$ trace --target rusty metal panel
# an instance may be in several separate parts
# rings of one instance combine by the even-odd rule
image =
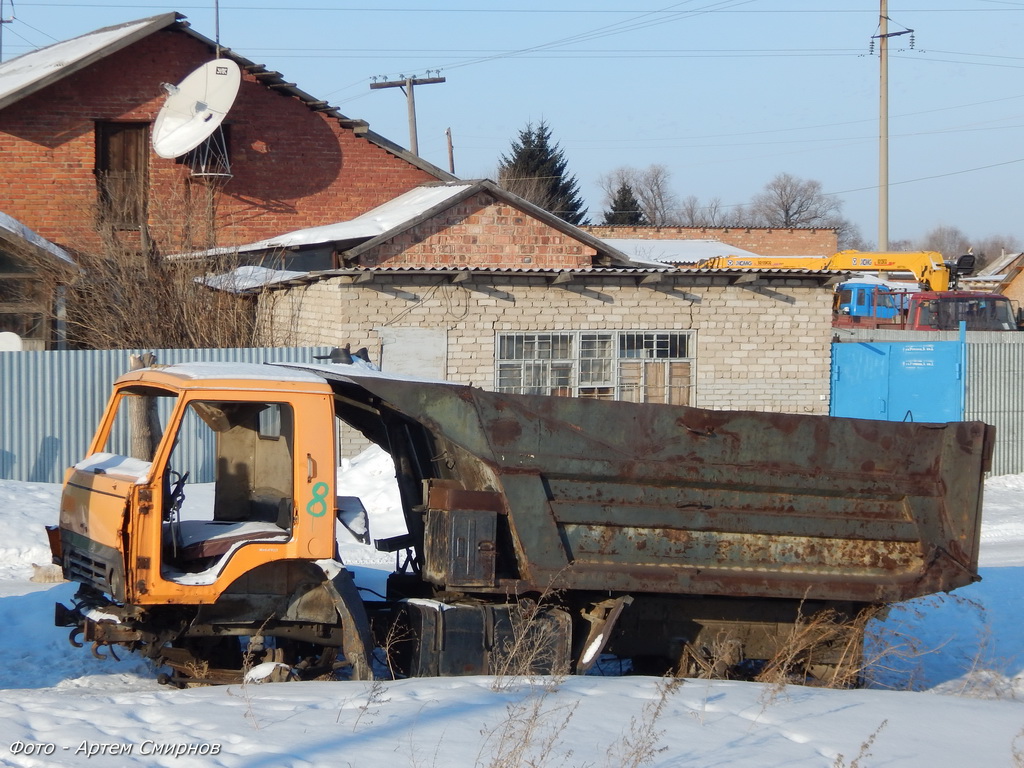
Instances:
[[[685,407],[490,393],[469,387],[353,375],[334,379],[348,397],[372,399],[376,407],[422,425],[433,438],[436,455],[444,457],[447,476],[458,479],[466,490],[495,490],[503,494],[520,574],[516,588],[563,588],[683,594],[765,596],[798,599],[889,601],[962,586],[976,579],[983,477],[991,457],[993,433],[984,423],[917,424],[756,412],[712,411]]]
[[[494,585],[495,572],[496,512],[487,510],[453,509],[429,509],[427,514],[424,575],[437,584],[458,587],[490,587]]]

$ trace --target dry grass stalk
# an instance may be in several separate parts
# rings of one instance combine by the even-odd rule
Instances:
[[[833,610],[821,611],[809,616],[800,615],[793,624],[787,637],[780,643],[777,651],[756,677],[756,681],[779,685],[790,683],[811,683],[833,688],[845,688],[860,685],[864,671],[863,641],[866,624],[877,614],[877,609],[866,609],[851,618]]]
[[[868,737],[861,745],[858,753],[851,763],[847,764],[843,755],[839,753],[834,760],[832,768],[864,768],[862,761],[871,756],[870,750],[880,733],[887,725],[888,720],[883,720],[880,724]]]
[[[679,690],[684,684],[684,679],[667,677],[661,679],[658,684],[658,695],[646,703],[639,718],[635,717],[631,718],[629,728],[618,741],[606,750],[608,768],[636,768],[653,763],[657,755],[666,749],[658,746],[664,731],[656,726],[663,715],[670,696]]]
[[[560,757],[558,765],[564,765],[571,757],[572,749],[558,750],[561,737],[575,713],[579,702],[563,705],[545,706],[550,690],[537,693],[532,693],[519,701],[508,704],[506,708],[507,718],[491,732],[485,732],[485,738],[475,763],[475,768],[544,768]],[[489,757],[485,758],[484,751],[491,753]]]
[[[569,654],[561,652],[560,645],[563,635],[556,618],[545,603],[551,596],[546,592],[537,601],[525,598],[518,601],[509,612],[511,636],[493,649],[494,679],[492,683],[493,690],[504,690],[511,686],[517,679],[534,677],[539,674],[549,675],[549,686],[557,686],[568,672]]]

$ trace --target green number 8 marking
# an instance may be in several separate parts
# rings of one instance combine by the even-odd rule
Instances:
[[[326,501],[329,486],[324,482],[318,482],[312,488],[313,498],[307,505],[306,510],[309,515],[316,517],[322,517],[327,513],[328,507]]]

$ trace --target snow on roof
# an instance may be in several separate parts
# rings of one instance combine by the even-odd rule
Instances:
[[[30,92],[42,86],[60,71],[76,64],[86,64],[92,57],[108,54],[106,49],[142,31],[160,21],[168,22],[174,20],[174,14],[164,14],[131,22],[107,27],[27,53],[0,64],[0,108],[14,101],[22,91]]]
[[[313,373],[297,369],[289,369],[276,365],[252,363],[191,362],[176,364],[164,367],[149,369],[154,371],[178,376],[182,378],[196,380],[212,380],[227,379],[269,381],[284,381],[308,383],[324,383],[323,378]],[[125,375],[131,377],[136,371]]]
[[[0,240],[4,239],[4,233],[8,233],[16,238],[25,242],[69,264],[74,265],[74,261],[68,252],[38,234],[11,216],[0,212]]]
[[[379,379],[419,383],[439,384],[454,387],[461,387],[466,388],[470,386],[446,380],[418,376],[411,374],[382,371],[374,366],[354,360],[352,364],[338,363],[278,363],[280,366],[321,375],[324,379],[345,381],[355,384],[359,383],[358,378]]]
[[[845,281],[839,286],[856,283],[873,285],[886,286],[893,289],[911,292],[917,292],[921,290],[919,285],[916,281],[883,279],[872,274],[859,274]]]
[[[93,454],[73,466],[79,471],[118,476],[133,480],[140,483],[147,477],[152,466],[151,462],[110,453],[101,452]]]
[[[284,282],[305,276],[307,272],[272,269],[260,266],[251,265],[239,267],[226,273],[196,279],[211,288],[234,293],[240,293],[262,287]]]
[[[755,253],[734,247],[713,239],[681,239],[675,240],[616,238],[600,238],[605,242],[623,252],[636,262],[642,264],[695,264],[710,258],[731,256],[736,257],[760,257]]]

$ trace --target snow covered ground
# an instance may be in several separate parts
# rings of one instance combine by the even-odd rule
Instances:
[[[391,768],[449,768],[503,766],[693,766],[727,768],[797,767],[1024,766],[1024,534],[1024,476],[993,478],[986,484],[981,582],[948,595],[930,597],[897,607],[871,633],[906,650],[874,670],[878,688],[843,691],[689,679],[673,687],[653,677],[589,677],[554,681],[506,680],[478,677],[379,682],[318,682],[231,686],[177,690],[158,686],[152,669],[135,658],[100,661],[67,643],[67,630],[53,627],[53,603],[70,599],[74,585],[32,582],[33,566],[50,562],[43,526],[55,521],[58,486],[0,481],[0,766],[387,766]],[[360,496],[372,515],[375,537],[394,535],[395,503],[390,465],[378,452],[367,452],[342,473],[349,494]],[[344,543],[342,553],[364,584],[381,583],[392,559],[355,543]]]

